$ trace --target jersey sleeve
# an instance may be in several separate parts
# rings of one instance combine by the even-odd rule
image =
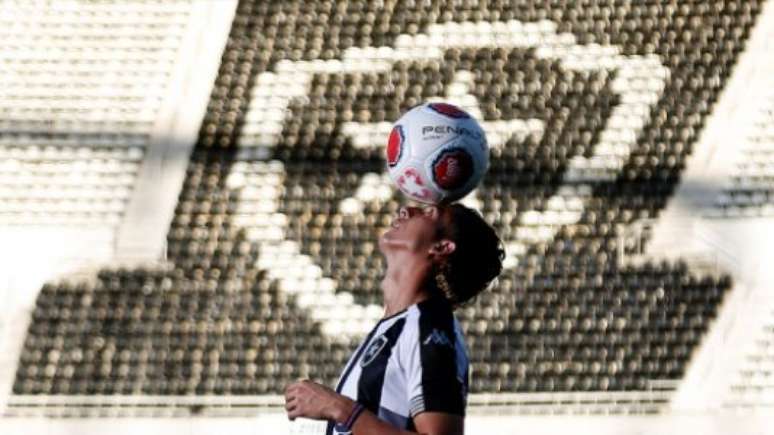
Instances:
[[[467,390],[467,360],[463,349],[457,349],[461,344],[457,343],[454,327],[453,317],[450,312],[448,322],[438,319],[434,313],[422,313],[416,320],[415,328],[405,335],[405,341],[402,354],[402,364],[406,372],[407,388],[410,416],[413,417],[423,412],[441,412],[464,416]]]

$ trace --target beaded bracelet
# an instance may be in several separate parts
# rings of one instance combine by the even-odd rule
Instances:
[[[346,434],[351,434],[352,427],[357,419],[360,415],[365,409],[363,405],[357,402],[349,416],[344,423],[337,423],[334,428],[338,432]]]

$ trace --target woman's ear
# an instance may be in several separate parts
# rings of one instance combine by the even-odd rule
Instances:
[[[454,242],[447,239],[443,239],[437,242],[432,245],[430,250],[430,254],[439,255],[449,255],[455,251],[456,247]]]

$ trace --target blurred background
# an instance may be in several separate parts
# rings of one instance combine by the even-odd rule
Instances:
[[[481,186],[465,200],[497,228],[507,248],[506,270],[493,288],[457,312],[466,334],[471,370],[467,433],[619,434],[708,433],[767,433],[774,410],[774,184],[774,2],[762,0],[354,0],[348,1],[172,0],[2,0],[0,4],[0,429],[1,433],[133,433],[184,435],[220,431],[241,434],[309,432],[310,423],[287,424],[281,394],[288,382],[307,377],[333,386],[354,348],[381,315],[380,281],[384,265],[375,242],[403,201],[384,175],[383,149],[390,125],[405,109],[425,100],[443,100],[462,106],[482,122],[491,143],[491,167]]]

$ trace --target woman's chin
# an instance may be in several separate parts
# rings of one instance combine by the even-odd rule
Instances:
[[[395,237],[392,235],[386,234],[379,238],[379,247],[380,251],[384,254],[397,251],[409,250],[411,249],[411,245],[407,240]]]
[[[383,233],[378,239],[378,247],[380,251],[384,254],[386,250],[389,250],[390,241],[390,237],[388,233]]]

